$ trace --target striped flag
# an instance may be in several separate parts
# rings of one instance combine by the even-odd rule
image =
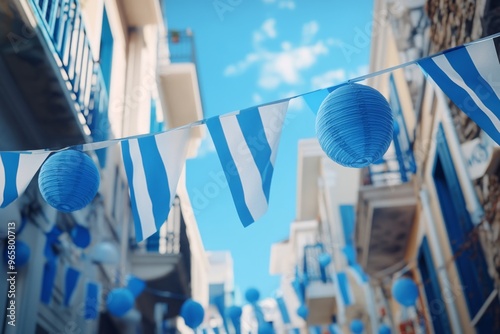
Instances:
[[[137,242],[142,241],[156,232],[167,218],[175,195],[179,178],[186,159],[187,147],[190,135],[190,128],[182,128],[173,131],[121,141],[122,155],[129,185],[131,203],[134,220]]]
[[[99,312],[99,303],[101,287],[99,283],[88,281],[86,285],[85,298],[84,318],[88,320],[89,319],[97,319]]]
[[[337,280],[339,289],[343,300],[345,305],[348,306],[354,304],[355,300],[354,301],[354,296],[352,292],[347,274],[344,272],[338,272],[337,275]]]
[[[4,208],[20,196],[25,190],[49,154],[51,152],[22,152],[0,152],[0,208]]]
[[[71,267],[68,267],[66,271],[65,280],[65,285],[64,304],[65,306],[69,306],[71,302],[73,295],[74,292],[78,284],[80,273],[79,271]]]
[[[267,211],[271,181],[282,128],[288,105],[288,101],[270,105],[250,108],[228,116],[213,117],[207,120],[207,125],[212,138],[229,186],[240,220],[245,227],[257,220]]]
[[[500,66],[497,45],[500,41],[500,37],[496,37],[463,46],[446,51],[442,54],[432,57],[422,59],[417,62],[426,75],[434,81],[452,101],[486,132],[486,133],[500,145]]]

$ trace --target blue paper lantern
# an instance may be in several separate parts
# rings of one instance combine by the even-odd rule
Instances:
[[[84,249],[90,245],[91,241],[91,236],[89,230],[85,227],[78,224],[75,224],[70,234],[74,244],[78,247],[82,249]]]
[[[254,288],[250,288],[246,290],[245,295],[246,300],[250,303],[255,303],[259,300],[260,296],[260,294],[258,290]]]
[[[106,301],[106,305],[109,313],[117,317],[122,317],[132,308],[134,304],[134,297],[132,293],[128,289],[122,288],[114,288],[108,295]]]
[[[183,304],[180,310],[180,314],[184,321],[187,326],[193,329],[197,328],[204,320],[204,310],[201,304],[191,299],[187,299]]]
[[[14,263],[15,269],[21,268],[28,263],[30,256],[30,247],[24,242],[20,240],[16,240],[14,244],[9,244],[8,241],[5,245],[3,254],[5,263],[6,263],[15,256]],[[10,250],[8,246],[14,246]],[[12,253],[13,250],[16,253]],[[8,271],[14,271],[13,269]]]
[[[320,266],[324,268],[330,264],[331,262],[331,258],[330,254],[326,253],[323,253],[319,255],[319,260]]]
[[[146,283],[144,281],[133,275],[128,275],[127,278],[127,289],[132,292],[132,293],[134,297],[135,298],[140,295],[145,288],[146,287]]]
[[[418,287],[412,279],[405,277],[400,278],[393,283],[391,291],[393,296],[398,303],[404,306],[408,307],[414,305],[419,295]]]
[[[350,329],[353,334],[359,334],[363,333],[364,327],[364,325],[362,321],[358,319],[354,319],[350,324]]]
[[[379,327],[378,334],[391,334],[391,328],[385,324],[383,324]]]
[[[305,320],[306,320],[309,314],[309,310],[307,306],[303,304],[302,305],[301,304],[297,310],[297,314],[302,318]]]
[[[320,144],[326,155],[334,161],[343,166],[360,168],[365,167],[378,160],[383,156],[389,147],[393,137],[393,120],[391,108],[386,99],[376,90],[368,86],[351,83],[340,87],[331,92],[322,103],[316,116],[316,133]]]
[[[72,212],[83,208],[91,202],[95,196],[98,190],[100,182],[100,177],[99,172],[93,161],[89,156],[82,152],[74,150],[66,150],[54,154],[47,159],[41,168],[38,180],[40,192],[47,203],[56,209],[63,212]]]

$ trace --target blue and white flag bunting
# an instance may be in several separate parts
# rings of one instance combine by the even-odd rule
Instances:
[[[99,312],[99,302],[101,286],[97,283],[88,281],[86,285],[85,298],[85,304],[84,319],[97,319]]]
[[[130,196],[137,241],[142,241],[156,232],[167,219],[176,191],[180,175],[184,166],[187,152],[187,146],[191,129],[186,127],[152,136],[147,136],[121,141],[122,154],[130,191]]]
[[[337,280],[339,289],[343,299],[345,305],[347,306],[351,305],[355,302],[353,294],[350,285],[349,281],[348,276],[345,272],[338,272],[337,275]]]
[[[495,44],[500,42],[500,37],[483,40],[466,46],[462,46],[446,51],[442,54],[432,57],[422,59],[417,62],[422,69],[443,91],[446,95],[498,144],[500,144],[500,69],[499,56]]]
[[[44,267],[42,280],[41,297],[41,302],[47,305],[50,304],[51,299],[55,280],[57,272],[57,260],[53,259],[46,260]]]
[[[285,302],[283,297],[277,297],[276,299],[277,305],[279,310],[284,324],[290,324],[291,322],[290,316]]]
[[[281,133],[288,106],[288,101],[247,109],[231,115],[210,118],[206,122],[229,186],[240,220],[245,227],[256,221],[267,211],[269,200],[271,181]]]
[[[16,152],[0,152],[0,208],[4,208],[18,198],[25,190],[49,154],[51,152],[28,152],[24,153]]]
[[[66,271],[65,278],[65,285],[64,304],[65,306],[69,306],[71,302],[75,288],[76,288],[80,276],[80,272],[72,267],[68,267]]]

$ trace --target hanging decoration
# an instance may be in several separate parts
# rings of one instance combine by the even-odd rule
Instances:
[[[412,279],[405,277],[397,279],[393,284],[391,291],[394,298],[398,303],[404,306],[409,307],[414,305],[419,295],[418,287]]]
[[[93,199],[98,191],[100,180],[99,172],[96,166],[90,157],[85,153],[75,150],[66,150],[54,154],[48,158],[41,168],[38,180],[40,192],[47,203],[56,209],[63,212],[72,212],[83,208],[89,204]]]
[[[252,304],[256,303],[259,299],[260,297],[260,293],[257,289],[253,288],[248,288],[245,293],[245,297],[248,302]]]
[[[363,333],[364,329],[364,325],[362,321],[358,319],[354,319],[350,324],[350,329],[353,334],[359,334]]]
[[[172,191],[176,188],[179,174],[185,163],[185,141],[173,139],[188,133],[193,127],[206,126],[212,138],[242,224],[246,227],[261,217],[267,210],[270,193],[270,186],[281,132],[289,101],[301,97],[313,111],[317,110],[316,125],[317,136],[322,148],[331,159],[344,166],[359,168],[383,161],[382,157],[391,143],[393,132],[398,130],[392,119],[390,107],[384,97],[373,88],[355,83],[365,79],[416,64],[473,120],[500,145],[500,121],[499,112],[500,102],[494,88],[496,83],[490,74],[498,72],[498,57],[495,45],[500,37],[500,33],[492,36],[427,57],[359,77],[337,85],[301,94],[236,112],[199,121],[165,132],[77,145],[60,150],[37,150],[17,152],[0,152],[0,208],[10,205],[26,188],[41,166],[38,182],[42,196],[50,205],[63,212],[71,212],[82,208],[92,201],[99,187],[99,173],[93,161],[83,152],[96,151],[120,143],[129,185],[137,240],[142,240],[155,233],[168,214],[170,206],[162,204],[172,202]],[[241,154],[243,148],[247,154]]]
[[[318,258],[319,263],[322,268],[326,268],[331,262],[331,255],[327,253],[321,253]]]
[[[99,283],[90,281],[86,283],[85,299],[84,319],[89,320],[97,319],[99,312],[99,304],[101,287]]]
[[[378,332],[378,334],[391,334],[391,329],[388,325],[384,324],[383,324],[379,327]]]
[[[106,299],[106,304],[108,312],[114,316],[120,318],[124,316],[129,310],[131,310],[134,304],[134,297],[132,293],[128,289],[124,288],[116,288],[111,290]]]
[[[187,299],[181,307],[180,311],[180,315],[184,320],[185,324],[192,329],[196,329],[200,325],[201,325],[204,319],[205,313],[202,305],[195,301],[191,299]]]
[[[90,252],[90,256],[91,260],[98,263],[107,264],[118,264],[120,257],[120,255],[115,245],[109,241],[102,241],[93,247],[92,251]]]
[[[230,320],[235,333],[236,334],[242,333],[241,332],[241,322],[242,308],[238,306],[234,305],[229,307],[226,311],[226,315]]]
[[[391,108],[386,99],[376,90],[368,86],[352,83],[336,89],[324,100],[319,109],[316,120],[316,132],[320,145],[327,156],[342,166],[361,168],[369,165],[383,156],[389,147],[393,137],[393,121]]]
[[[74,268],[70,267],[68,267],[66,271],[65,278],[65,284],[64,305],[66,306],[70,306],[74,291],[77,287],[80,276],[80,272]]]
[[[70,233],[71,238],[76,247],[83,249],[87,248],[90,245],[91,241],[91,235],[88,229],[85,227],[81,225],[77,224],[75,224]]]
[[[50,304],[52,293],[57,272],[57,264],[56,260],[47,260],[44,266],[42,281],[41,296],[41,302],[47,305]]]
[[[258,334],[274,334],[275,332],[273,327],[270,323],[264,322],[261,326],[259,323]]]
[[[309,310],[307,306],[304,304],[301,304],[297,310],[297,313],[302,319],[307,320],[309,314]]]
[[[136,298],[142,293],[146,286],[146,284],[144,281],[133,275],[128,275],[126,279],[127,283],[127,289],[133,294],[134,298]]]

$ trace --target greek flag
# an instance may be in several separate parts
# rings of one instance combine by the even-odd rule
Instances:
[[[28,152],[23,153],[15,152],[0,152],[0,208],[4,208],[18,198],[25,190],[49,154],[51,152],[42,152],[38,153]]]
[[[176,192],[178,181],[185,163],[187,148],[190,132],[190,128],[183,128],[173,131],[121,141],[122,155],[129,186],[132,211],[134,219],[136,238],[138,242],[147,238],[156,232],[167,218]]]
[[[500,145],[500,66],[497,46],[500,41],[500,37],[496,37],[463,46],[446,51],[442,54],[432,57],[422,59],[417,62],[424,72],[442,89],[444,93],[482,129]]]
[[[288,101],[246,109],[227,116],[214,117],[207,120],[207,125],[228,183],[240,220],[245,227],[257,220],[267,211],[271,181],[282,128],[288,105]]]

